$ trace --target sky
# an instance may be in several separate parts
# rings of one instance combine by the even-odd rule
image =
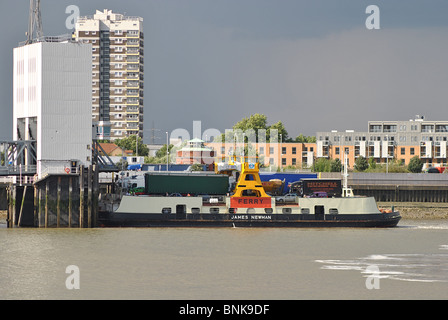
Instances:
[[[448,1],[444,0],[220,0],[131,0],[124,1],[98,0],[41,0],[44,34],[49,36],[70,33],[66,26],[66,8],[71,5],[79,6],[81,16],[92,15],[98,10],[111,9],[115,12],[144,18],[145,39],[144,142],[164,143],[165,132],[181,128],[187,130],[193,138],[193,121],[200,121],[202,133],[211,128],[223,132],[243,118],[256,113],[266,114],[270,125],[282,120],[291,138],[300,135],[315,135],[317,131],[346,130],[367,131],[367,122],[371,120],[407,120],[423,114],[429,120],[448,120]],[[1,98],[0,140],[12,140],[12,52],[19,42],[24,41],[28,25],[29,0],[0,0],[0,94]],[[379,8],[379,29],[367,29],[366,22],[372,13],[365,10],[371,4]]]

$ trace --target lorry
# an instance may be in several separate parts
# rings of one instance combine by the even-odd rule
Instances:
[[[227,175],[223,175],[211,173],[196,173],[145,173],[145,194],[164,195],[176,194],[187,195],[226,195],[229,191],[229,178]]]
[[[342,197],[342,183],[341,179],[301,179],[301,180],[294,182],[290,184],[290,193],[296,193],[300,196],[304,197],[314,197],[319,196],[320,198],[324,192],[328,197]]]

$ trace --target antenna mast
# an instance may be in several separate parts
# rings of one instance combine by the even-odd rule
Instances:
[[[42,21],[41,17],[40,4],[40,0],[30,0],[29,22],[27,35],[27,39],[26,43],[29,44],[33,43],[33,40],[38,39],[43,37]]]

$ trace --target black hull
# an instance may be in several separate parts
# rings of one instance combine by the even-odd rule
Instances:
[[[307,228],[347,227],[356,228],[396,227],[401,218],[398,212],[391,213],[369,214],[342,214],[332,215],[328,214],[324,215],[296,214],[193,214],[183,217],[178,217],[170,215],[156,214],[106,213],[100,214],[98,221],[98,227],[233,227],[252,228],[257,227],[268,228],[272,227]]]

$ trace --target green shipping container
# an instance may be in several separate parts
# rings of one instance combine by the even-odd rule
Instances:
[[[169,173],[165,174],[161,173],[147,173],[145,176],[145,194],[169,194],[173,193],[188,194],[194,195],[195,194],[222,195],[227,193],[229,188],[229,178],[227,175],[207,174],[194,174],[190,173],[184,174],[173,174]]]

